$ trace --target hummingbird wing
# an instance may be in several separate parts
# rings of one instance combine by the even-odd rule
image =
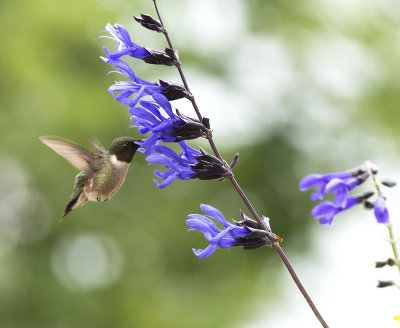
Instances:
[[[78,169],[83,172],[89,177],[93,176],[93,175],[97,168],[96,162],[97,156],[92,152],[85,148],[78,145],[73,142],[63,138],[55,136],[42,136],[38,138],[41,140],[41,141],[67,160],[71,164]]]
[[[94,137],[90,137],[89,140],[89,141],[94,148],[96,152],[100,155],[106,152],[106,150],[99,140],[98,139]]]

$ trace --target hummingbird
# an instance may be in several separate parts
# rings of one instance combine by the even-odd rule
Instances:
[[[88,139],[93,147],[92,151],[80,146],[69,140],[55,136],[42,136],[38,138],[45,144],[67,160],[71,164],[75,167],[80,170],[76,177],[73,191],[66,206],[65,210],[60,220],[62,220],[72,210],[85,204],[89,201],[106,201],[114,195],[122,185],[125,179],[126,174],[134,155],[140,145],[136,143],[144,140],[127,137],[121,137],[113,140],[109,149],[107,151],[96,138]]]

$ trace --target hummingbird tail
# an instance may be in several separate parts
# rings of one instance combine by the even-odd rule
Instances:
[[[68,203],[64,212],[62,216],[59,220],[59,221],[63,221],[66,215],[70,213],[72,211],[73,207],[77,201],[77,199],[74,200]]]

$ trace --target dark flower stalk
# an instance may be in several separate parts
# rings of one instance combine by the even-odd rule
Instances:
[[[204,250],[196,250],[195,254],[202,258],[210,256],[218,248],[225,248],[235,246],[241,246],[245,249],[252,249],[264,246],[271,246],[275,248],[294,281],[323,327],[328,327],[301,283],[285,254],[278,243],[283,240],[271,232],[267,218],[259,216],[235,179],[232,170],[238,159],[238,153],[230,165],[223,159],[213,140],[208,119],[203,117],[190,90],[181,66],[177,52],[173,47],[158,10],[156,0],[153,0],[159,21],[145,14],[134,18],[145,28],[164,34],[169,47],[164,52],[139,46],[132,41],[128,32],[123,26],[107,24],[106,30],[118,44],[114,53],[105,47],[106,57],[101,58],[106,62],[112,65],[122,74],[132,81],[117,82],[108,89],[116,100],[128,106],[131,115],[131,119],[142,134],[151,133],[147,139],[142,142],[140,151],[148,155],[146,159],[150,164],[154,163],[163,165],[167,171],[163,172],[159,170],[155,171],[155,175],[162,181],[153,180],[159,188],[164,188],[177,179],[185,180],[198,178],[204,180],[214,179],[229,180],[253,216],[255,221],[251,220],[242,213],[243,220],[233,224],[227,222],[219,211],[207,205],[202,205],[203,211],[218,221],[224,226],[223,230],[218,229],[212,221],[206,217],[197,214],[189,217],[188,224],[191,228],[203,232],[210,245]],[[176,66],[183,82],[183,86],[173,82],[169,83],[162,81],[158,84],[149,82],[136,77],[130,66],[120,58],[124,56],[129,56],[151,64],[170,66]],[[181,98],[190,99],[198,119],[193,119],[182,114],[177,110],[173,111],[170,101]],[[197,150],[188,146],[184,141],[201,137],[207,138],[215,156],[207,153],[201,149]],[[353,206],[348,201],[346,192],[348,186],[358,181],[351,179],[345,183],[339,183],[331,187],[342,199],[343,206]],[[183,149],[179,154],[168,147],[159,143],[177,143]],[[140,100],[143,96],[151,96],[154,101]]]
[[[306,300],[315,315],[323,327],[328,327],[328,326],[309,296],[282,249],[279,245],[278,239],[273,243],[271,244],[275,249],[289,272],[292,278]],[[264,231],[269,231],[269,228],[256,212],[252,205],[232,174],[228,179],[230,180],[234,188],[257,222],[259,228]],[[194,97],[193,97],[179,61],[176,61],[175,64],[181,77],[182,81],[187,92],[191,95],[190,100],[192,103],[193,107],[200,122],[202,122],[203,118]],[[156,0],[153,1],[161,27],[157,30],[163,33],[168,43],[169,49],[174,49],[166,28],[165,27],[158,9]],[[210,145],[215,155],[222,163],[226,163],[223,159],[213,140],[211,133],[206,135]]]

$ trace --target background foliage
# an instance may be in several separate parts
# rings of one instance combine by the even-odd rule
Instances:
[[[162,37],[141,28],[131,17],[142,12],[154,15],[151,1],[79,1],[21,0],[0,2],[0,19],[3,49],[0,53],[0,137],[0,326],[9,328],[32,327],[221,327],[244,326],[256,312],[255,306],[261,302],[268,307],[281,297],[279,281],[285,273],[276,254],[268,248],[245,253],[239,249],[219,250],[210,259],[200,261],[191,252],[192,247],[201,248],[206,244],[199,233],[186,233],[185,219],[188,213],[199,213],[201,201],[217,207],[229,218],[238,218],[241,203],[227,182],[177,181],[165,190],[158,190],[152,182],[154,167],[147,167],[142,154],[137,154],[125,184],[113,199],[103,204],[91,203],[72,212],[64,223],[57,223],[71,191],[76,170],[38,141],[38,136],[50,134],[62,136],[88,146],[87,137],[96,136],[108,147],[113,138],[125,135],[138,136],[136,129],[127,129],[130,122],[125,108],[105,91],[117,76],[105,75],[109,67],[99,59],[104,41],[95,39],[107,22],[124,24],[142,45],[162,49],[165,45]],[[391,8],[394,1],[349,2],[314,0],[300,1],[195,1],[163,0],[160,7],[200,107],[211,120],[215,138],[227,160],[240,153],[236,176],[259,212],[271,217],[273,230],[285,240],[283,246],[291,258],[307,258],[311,226],[317,223],[308,217],[311,206],[308,195],[297,192],[299,179],[310,172],[340,170],[357,165],[367,158],[397,165],[398,155],[400,110],[399,13]],[[137,61],[133,63],[138,76],[154,82],[159,78],[179,80],[173,69],[145,65]],[[179,103],[187,114],[193,115],[188,104]],[[205,145],[204,141],[193,141],[193,145]],[[304,313],[309,310],[299,300]],[[310,280],[319,278],[315,271]]]

